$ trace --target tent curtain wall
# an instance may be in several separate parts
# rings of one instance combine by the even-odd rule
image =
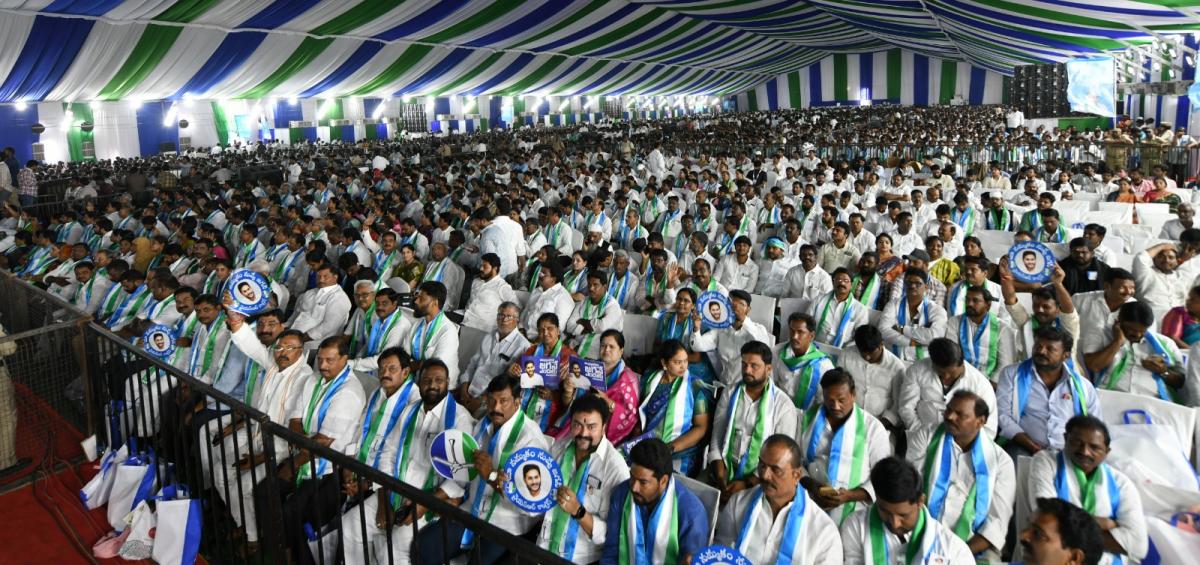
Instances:
[[[136,108],[126,102],[97,102],[93,111],[95,150],[96,158],[101,160],[133,155],[141,153],[138,133]]]

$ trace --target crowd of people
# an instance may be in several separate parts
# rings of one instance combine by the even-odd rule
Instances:
[[[6,204],[0,266],[66,301],[132,342],[154,324],[174,328],[173,366],[298,431],[576,563],[682,563],[713,543],[735,548],[755,563],[997,563],[1019,550],[1028,564],[1090,564],[1140,560],[1149,551],[1146,519],[1135,483],[1107,460],[1110,438],[1098,389],[1200,407],[1200,237],[1189,189],[1172,163],[1112,163],[1102,154],[1081,162],[1030,159],[1014,165],[931,156],[923,160],[821,157],[834,138],[893,144],[994,139],[1023,144],[1056,132],[1025,132],[998,107],[928,109],[875,107],[723,115],[630,124],[591,124],[556,130],[326,145],[255,145],[177,157],[52,167],[74,188],[67,211],[40,218],[37,206]],[[290,560],[311,563],[305,530],[357,500],[342,522],[346,563],[436,563],[474,549],[486,564],[502,560],[504,547],[406,500],[369,494],[372,484],[283,442],[277,476],[266,477],[263,461],[207,460],[204,471],[218,493],[239,493],[228,503],[252,554],[260,538],[255,508],[282,503]],[[1144,249],[1128,249],[1101,224],[1065,225],[1055,205],[1087,192],[1118,202],[1167,202],[1176,218],[1151,227],[1157,239]],[[196,445],[261,441],[251,434],[213,425],[229,408],[179,386],[162,398],[161,433]],[[548,450],[564,473],[552,511],[532,516],[502,495],[508,456],[526,446]],[[987,257],[983,232],[1070,248],[1044,285],[1019,281],[1006,257]],[[474,435],[476,480],[461,483],[433,473],[428,444],[447,428]],[[529,356],[558,357],[564,376],[572,356],[598,360],[604,367],[603,387],[564,378],[556,388],[526,381],[519,360]],[[238,269],[254,270],[271,281],[270,309],[250,319],[234,311],[226,281]],[[653,348],[635,354],[626,348],[627,321],[653,319]],[[729,300],[731,324],[720,328],[702,321],[701,299],[716,294]],[[747,149],[694,155],[672,150],[701,139]],[[721,493],[714,521],[687,479],[705,483]],[[755,303],[798,298],[799,310],[751,316]],[[1166,135],[1124,120],[1112,136]],[[274,165],[279,177],[238,178],[247,165]],[[1031,457],[1028,484],[1017,488],[1016,458]],[[478,349],[459,351],[466,331],[484,334]],[[1030,508],[1028,523],[1015,524],[1015,507]],[[763,154],[767,143],[794,148]],[[1116,265],[1131,254],[1131,271]]]

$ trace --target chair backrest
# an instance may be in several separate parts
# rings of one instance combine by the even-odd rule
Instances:
[[[405,280],[399,277],[392,277],[386,281],[387,286],[389,287],[399,294],[407,294],[411,292],[411,287]]]
[[[1134,210],[1134,204],[1115,202],[1098,202],[1096,211],[1088,215],[1089,222],[1100,223],[1103,225],[1110,225],[1113,223],[1132,223]],[[1102,223],[1094,218],[1098,216],[1096,212],[1107,213],[1116,218],[1116,221]]]
[[[653,353],[654,338],[657,327],[657,320],[650,316],[635,314],[625,314],[623,321],[623,332],[626,342],[626,355],[641,355]]]
[[[514,293],[516,297],[518,304],[523,310],[529,302],[531,294],[529,291],[523,290],[515,290]]]
[[[1030,469],[1032,461],[1032,457],[1020,455],[1015,462],[1016,483],[1015,500],[1015,526],[1017,532],[1023,531],[1029,522],[1032,509],[1029,495]],[[1016,544],[1013,557],[1014,562],[1020,561],[1022,554],[1021,544]]]
[[[708,543],[712,543],[720,508],[720,498],[721,492],[715,488],[685,476],[679,473],[674,473],[674,477],[680,484],[684,486],[698,498],[708,513],[709,527]]]
[[[480,350],[481,343],[488,332],[467,326],[460,326],[459,343],[459,367],[465,369],[468,365],[473,355]]]
[[[764,326],[768,331],[772,331],[776,306],[776,298],[763,295],[751,294],[751,310],[749,315],[750,319]]]
[[[792,313],[799,312],[807,312],[810,305],[810,300],[801,298],[783,298],[778,301],[780,315],[781,325],[785,326]]]
[[[1131,410],[1140,410],[1149,414],[1154,424],[1168,427],[1177,434],[1180,446],[1193,446],[1196,434],[1197,418],[1197,409],[1143,395],[1107,390],[1098,390],[1100,404],[1103,408],[1102,415],[1105,422],[1111,426],[1124,424],[1125,412]]]

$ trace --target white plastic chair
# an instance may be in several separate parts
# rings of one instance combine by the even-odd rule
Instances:
[[[751,320],[763,326],[769,331],[773,328],[776,305],[776,298],[763,295],[751,294],[751,309],[749,316]]]
[[[683,485],[697,497],[705,508],[708,514],[709,526],[709,530],[708,543],[712,543],[720,508],[720,490],[685,476],[679,473],[672,474],[679,484]]]
[[[485,331],[467,326],[460,326],[459,343],[459,367],[464,369],[468,366],[473,355],[480,350],[482,341],[486,335]]]
[[[654,338],[657,327],[657,320],[650,316],[635,314],[625,314],[623,321],[623,332],[626,342],[626,355],[641,355],[653,353]]]
[[[781,324],[785,326],[792,313],[799,312],[807,312],[810,305],[809,300],[801,298],[783,298],[778,301],[778,305],[780,313]]]
[[[1111,214],[1116,213],[1118,220],[1111,223],[1132,223],[1134,211],[1134,204],[1115,202],[1097,202],[1097,212],[1106,212]],[[1094,223],[1101,223],[1093,220]],[[1103,224],[1107,226],[1112,224]]]
[[[398,293],[403,294],[407,294],[411,292],[411,287],[405,280],[399,277],[392,277],[386,281],[386,285]]]
[[[571,233],[572,241],[572,250],[578,250],[583,247],[584,237],[583,233],[576,229],[572,228],[572,235]]]

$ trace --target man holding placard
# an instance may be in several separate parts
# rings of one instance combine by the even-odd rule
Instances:
[[[546,514],[538,538],[538,545],[563,558],[581,564],[594,563],[600,558],[611,521],[610,498],[616,486],[629,479],[629,468],[620,453],[604,435],[611,413],[606,402],[598,396],[586,395],[576,400],[573,406],[570,429],[571,436],[557,441],[550,450],[563,474],[564,483],[555,494],[556,506]]]
[[[789,563],[793,565],[841,565],[843,558],[841,540],[834,522],[798,484],[804,475],[801,447],[788,435],[777,433],[765,439],[755,473],[758,486],[735,494],[723,508],[717,523],[714,542],[736,549],[754,563]]]
[[[773,340],[768,329],[749,318],[751,296],[747,291],[735,290],[729,294],[733,313],[733,321],[731,326],[702,333],[700,316],[694,318],[694,328],[691,339],[692,350],[696,352],[716,351],[720,365],[718,379],[722,386],[732,386],[740,380],[740,363],[741,347],[752,340],[770,344]]]
[[[508,479],[503,469],[512,453],[526,447],[534,447],[545,450],[549,447],[540,429],[520,409],[521,392],[518,379],[508,375],[501,375],[492,380],[487,389],[487,415],[476,428],[473,436],[480,447],[474,454],[473,462],[478,478],[470,484],[465,492],[453,482],[443,483],[442,487],[452,499],[466,496],[465,505],[473,515],[515,535],[523,535],[529,532],[537,522],[537,517],[524,514],[503,495],[503,485]],[[428,565],[445,563],[449,559],[471,552],[479,558],[479,564],[488,565],[500,561],[506,551],[504,547],[485,539],[476,539],[475,533],[465,529],[461,523],[442,519],[434,525],[423,530],[416,541],[422,563]]]

